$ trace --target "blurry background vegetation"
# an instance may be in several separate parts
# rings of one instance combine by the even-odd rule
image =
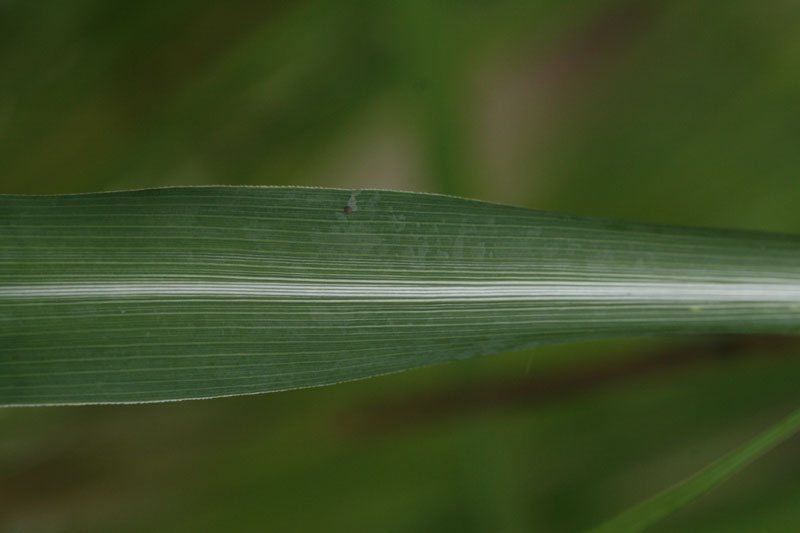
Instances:
[[[388,188],[446,193],[551,210],[664,223],[800,232],[800,9],[796,2],[702,2],[405,0],[401,2],[4,1],[0,1],[0,193],[66,193],[188,184],[302,185]],[[0,410],[0,531],[409,531],[573,531],[593,525],[694,471],[797,407],[800,343],[777,339],[652,339],[569,345],[475,360],[354,383],[278,394],[154,405]],[[660,524],[659,531],[793,531],[800,527],[800,442],[795,438],[708,496]]]

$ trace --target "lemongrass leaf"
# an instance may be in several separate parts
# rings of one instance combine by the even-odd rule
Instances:
[[[571,216],[436,195],[369,190],[360,191],[287,187],[192,187],[62,196],[0,196],[0,405],[25,405],[148,402],[256,393],[336,383],[459,359],[553,343],[605,337],[707,333],[797,333],[800,329],[800,239],[792,236],[646,225]]]

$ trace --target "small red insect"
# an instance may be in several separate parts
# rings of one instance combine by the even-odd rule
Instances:
[[[345,206],[344,209],[344,213],[346,214],[350,214],[354,211],[353,210],[350,206]]]

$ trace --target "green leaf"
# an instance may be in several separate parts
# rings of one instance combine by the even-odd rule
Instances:
[[[612,533],[623,532],[632,533],[641,531],[700,497],[725,480],[751,463],[800,430],[800,408],[785,419],[729,454],[719,459],[687,479],[631,508],[594,530],[595,533]]]
[[[78,404],[159,401],[255,393],[329,384],[460,359],[546,344],[607,337],[705,333],[798,333],[800,324],[800,240],[791,236],[653,226],[562,215],[437,195],[304,188],[202,187],[59,196],[0,196],[0,405]]]

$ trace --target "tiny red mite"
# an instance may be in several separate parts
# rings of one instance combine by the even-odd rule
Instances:
[[[349,214],[352,213],[353,209],[349,206],[345,206],[347,207],[344,207],[344,212],[345,214]]]

